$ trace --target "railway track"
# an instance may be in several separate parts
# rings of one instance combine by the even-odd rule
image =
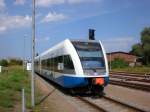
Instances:
[[[93,107],[96,111],[101,112],[107,112],[105,109],[90,101],[82,97],[79,96],[75,97],[79,100],[80,100],[91,107],[92,109]]]
[[[145,109],[141,108],[131,105],[128,103],[124,103],[119,100],[117,100],[111,97],[105,96],[101,97],[103,98],[94,99],[90,98],[91,97],[86,98],[78,96],[77,98],[82,101],[86,103],[86,104],[91,106],[93,108],[98,110],[96,111],[103,112],[148,112],[148,110],[143,110]]]
[[[112,74],[111,73],[110,78],[114,78],[128,81],[135,81],[147,83],[150,83],[150,78],[140,77],[131,76],[125,75],[120,75],[116,74],[118,75],[114,74]]]
[[[143,74],[145,73],[141,74],[137,73],[133,73],[121,72],[114,72],[110,71],[110,74],[115,75],[122,75],[135,77],[148,78],[150,78],[150,72],[149,74],[147,73]]]
[[[110,84],[116,85],[123,86],[136,89],[147,91],[150,91],[150,75],[146,75],[142,74],[132,73],[133,74],[129,73],[130,74],[123,72],[110,72]]]
[[[128,101],[128,103],[124,103],[117,99],[109,96],[103,96],[103,97],[94,99],[90,97],[85,97],[77,96],[73,97],[69,95],[66,95],[61,92],[62,93],[57,93],[60,95],[65,98],[68,103],[70,103],[74,105],[75,105],[76,108],[78,108],[79,112],[149,112],[150,110],[147,110],[143,108],[138,108],[140,107],[129,103]],[[46,85],[49,89],[50,84],[48,83],[43,80],[42,80]]]
[[[149,92],[150,90],[150,86],[148,85],[135,83],[123,81],[111,80],[110,79],[110,84],[116,85],[123,86],[136,89],[147,91]]]

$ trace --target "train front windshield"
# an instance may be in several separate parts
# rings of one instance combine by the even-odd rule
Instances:
[[[105,67],[104,58],[102,50],[100,44],[97,42],[83,42],[75,41],[73,42],[72,42],[75,48],[76,49],[81,61],[83,69],[86,70],[93,70],[104,69]]]

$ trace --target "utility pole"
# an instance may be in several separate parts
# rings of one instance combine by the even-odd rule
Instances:
[[[24,69],[25,57],[25,35],[24,37],[24,41],[23,48],[24,46],[23,51],[23,71],[24,73]]]
[[[26,39],[27,35],[24,35],[24,41],[23,48],[24,46],[23,51],[23,71],[25,71],[25,65],[26,57],[25,52],[26,54],[26,49],[25,45],[26,43]]]
[[[34,77],[35,79],[34,74],[34,65],[35,51],[35,0],[32,0],[32,68],[31,81],[31,103],[33,108],[35,105],[35,95],[34,97],[35,93],[34,82],[35,81]]]

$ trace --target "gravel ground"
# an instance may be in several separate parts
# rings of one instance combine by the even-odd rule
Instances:
[[[120,86],[113,85],[109,84],[105,89],[106,96],[107,95],[112,96],[117,98],[123,101],[123,102],[127,102],[131,104],[135,105],[141,108],[143,108],[150,111],[150,92],[147,92],[139,90],[132,89]]]
[[[36,76],[36,82],[37,86],[38,86],[45,96],[48,96],[46,95],[50,94],[41,104],[36,107],[35,112],[78,112],[77,108],[71,104],[63,97],[59,91],[49,84],[42,79],[38,76]]]
[[[36,84],[38,87],[46,97],[47,95],[49,96],[45,98],[47,99],[45,100],[41,103],[42,104],[36,106],[35,112],[99,112],[98,110],[93,108],[90,106],[79,100],[75,97],[73,97],[69,95],[64,94],[62,91],[58,90],[54,87],[48,83],[38,76],[36,76]]]
[[[90,108],[87,107],[83,104],[70,96],[66,95],[60,91],[56,89],[48,83],[46,82],[38,76],[36,76],[36,83],[45,96],[49,94],[51,94],[39,105],[38,105],[35,112],[93,112],[92,110],[90,111]],[[145,92],[140,90],[136,90],[124,87],[113,85],[109,84],[105,89],[105,91],[106,95],[111,96],[115,97],[113,98],[117,98],[121,101],[129,103],[144,109],[150,111],[150,94],[149,92]]]

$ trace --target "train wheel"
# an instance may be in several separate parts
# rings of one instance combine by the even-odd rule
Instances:
[[[69,91],[72,96],[75,96],[76,94],[75,90],[74,89],[70,89],[70,91]]]
[[[93,85],[92,92],[95,97],[96,96],[103,96],[104,87],[102,86],[95,85],[94,87]]]

